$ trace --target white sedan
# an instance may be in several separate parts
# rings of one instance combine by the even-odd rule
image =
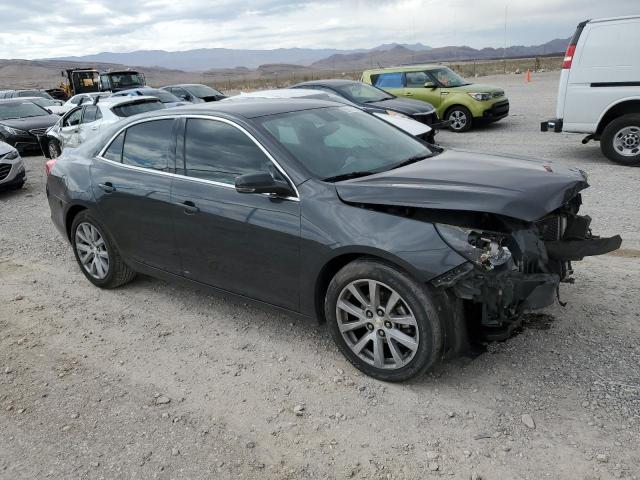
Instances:
[[[50,158],[55,158],[59,156],[63,149],[69,147],[73,148],[78,146],[88,139],[99,133],[106,125],[110,125],[130,116],[148,111],[166,108],[164,104],[155,97],[145,96],[137,97],[111,97],[95,100],[91,103],[85,103],[68,112],[55,124],[46,131],[46,135],[41,143],[46,155]]]

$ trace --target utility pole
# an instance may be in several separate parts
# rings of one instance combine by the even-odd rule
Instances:
[[[505,0],[505,6],[504,27],[504,40],[503,55],[503,59],[504,73],[506,73],[506,59],[507,37],[507,27],[508,5],[508,0]]]

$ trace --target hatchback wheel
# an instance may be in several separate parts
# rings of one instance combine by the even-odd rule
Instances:
[[[434,364],[441,355],[443,340],[440,315],[426,288],[396,268],[374,260],[359,260],[349,264],[337,273],[330,284],[325,301],[325,312],[331,334],[340,349],[353,365],[368,375],[386,381],[403,381],[422,373]]]
[[[113,288],[131,281],[136,273],[125,264],[106,231],[87,211],[82,211],[74,219],[71,230],[71,240],[76,259],[83,273],[93,284],[102,288]]]
[[[458,132],[462,132],[467,131],[471,128],[473,120],[472,114],[466,107],[460,106],[455,106],[450,109],[447,113],[446,119],[450,121],[449,127],[451,131]]]
[[[626,114],[612,121],[605,127],[600,140],[602,152],[611,160],[622,165],[633,166],[640,166],[640,114]]]

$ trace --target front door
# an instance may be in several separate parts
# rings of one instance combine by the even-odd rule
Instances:
[[[123,255],[128,259],[173,273],[179,273],[179,259],[175,247],[171,215],[173,211],[170,194],[175,155],[175,137],[173,131],[174,119],[159,119],[132,125],[115,138],[101,158],[93,162],[91,173],[92,187],[100,217]]]
[[[82,116],[82,108],[77,108],[71,112],[63,119],[60,131],[61,146],[63,149],[67,147],[75,148],[79,145],[78,135]]]
[[[424,71],[417,71],[415,72],[406,72],[405,76],[406,82],[406,86],[404,90],[404,96],[427,102],[431,104],[437,109],[440,105],[442,101],[440,89],[435,81]]]
[[[269,171],[275,175],[281,175],[264,151],[242,130],[230,123],[211,119],[189,118],[186,122],[184,140],[183,176],[175,178],[172,190],[172,201],[178,211],[175,216],[176,241],[182,260],[182,272],[187,278],[282,307],[297,310],[299,306],[299,267],[300,211],[298,199],[273,198],[262,194],[238,193],[234,187],[235,178],[242,174]]]

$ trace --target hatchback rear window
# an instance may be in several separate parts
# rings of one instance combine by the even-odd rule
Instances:
[[[114,114],[120,117],[127,117],[145,112],[157,110],[165,108],[164,104],[159,101],[145,101],[143,102],[137,102],[120,105],[113,107],[112,110]]]

